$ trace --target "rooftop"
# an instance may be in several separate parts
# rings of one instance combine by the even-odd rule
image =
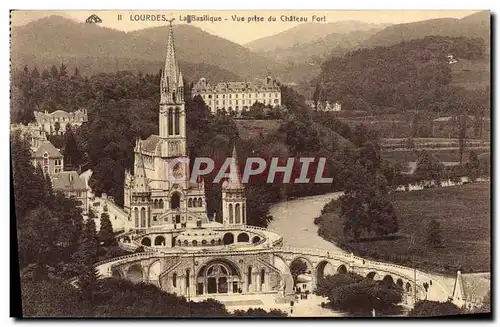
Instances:
[[[52,177],[53,190],[70,191],[87,190],[86,184],[84,179],[80,177],[76,171],[65,171],[54,174]]]
[[[44,154],[47,153],[50,158],[63,158],[63,156],[57,148],[49,141],[44,141],[35,151],[32,155],[33,158],[43,158]]]

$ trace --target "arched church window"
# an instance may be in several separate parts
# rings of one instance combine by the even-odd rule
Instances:
[[[168,111],[168,133],[169,135],[173,135],[173,127],[174,113],[173,108],[169,108]]]
[[[197,207],[197,202],[195,197],[193,200],[192,198],[192,203],[193,207]]]
[[[240,204],[239,203],[235,205],[235,222],[236,224],[240,224],[241,222]]]
[[[193,206],[193,202],[191,198],[189,198],[188,201],[188,207],[192,207]]]
[[[180,111],[179,107],[176,107],[175,110],[175,135],[179,135],[180,133]]]
[[[172,209],[176,209],[180,208],[180,198],[179,193],[175,192],[176,193],[172,194],[170,202],[171,208]]]
[[[245,204],[242,204],[242,223],[245,224],[246,224],[246,211]]]
[[[231,204],[229,204],[229,223],[233,223],[233,205]]]
[[[177,275],[175,272],[172,277],[172,285],[173,287],[177,287]]]
[[[134,209],[135,225],[137,227],[139,227],[139,211],[137,207]]]
[[[147,227],[146,224],[146,210],[143,206],[143,208],[141,208],[141,226],[143,227]]]
[[[162,209],[164,208],[164,204],[163,199],[160,199],[158,205],[159,208]]]
[[[203,198],[198,198],[198,207],[202,207],[203,206],[202,199]]]

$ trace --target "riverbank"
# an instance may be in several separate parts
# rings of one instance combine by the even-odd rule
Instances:
[[[457,186],[427,189],[409,192],[398,192],[394,194],[394,203],[400,228],[398,235],[385,238],[366,238],[355,241],[343,235],[342,221],[339,215],[341,209],[337,206],[332,206],[316,220],[318,224],[318,234],[326,240],[334,243],[341,249],[369,259],[392,262],[407,266],[413,266],[422,270],[448,275],[455,275],[456,271],[469,272],[490,271],[490,196],[489,183],[477,183]],[[438,248],[431,247],[427,243],[428,224],[433,218],[441,224],[442,232],[443,246]]]

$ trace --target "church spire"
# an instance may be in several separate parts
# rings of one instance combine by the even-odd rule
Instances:
[[[145,193],[149,192],[149,184],[146,175],[143,156],[142,155],[141,142],[139,142],[139,150],[137,153],[137,157],[138,161],[136,166],[137,170],[133,173],[135,174],[133,181],[134,181],[133,189],[132,187],[133,192],[138,193]]]
[[[239,168],[236,150],[236,147],[237,146],[233,145],[232,158],[231,157],[230,167],[230,175],[228,180],[225,184],[225,188],[232,189],[242,189],[244,188],[241,180],[241,176]]]
[[[178,65],[176,59],[174,38],[172,22],[174,19],[172,18],[169,22],[169,30],[166,53],[165,63],[164,68],[162,73],[161,88],[161,95],[163,103],[178,103],[182,101],[182,97],[180,97],[183,85],[181,80],[182,76]]]

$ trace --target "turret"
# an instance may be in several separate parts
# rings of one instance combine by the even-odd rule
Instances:
[[[131,184],[131,213],[135,228],[147,228],[151,226],[151,194],[149,186],[149,181],[146,175],[143,158],[140,147],[141,143],[139,142],[139,150],[136,154],[136,159],[137,161],[135,167],[136,169],[134,177]]]
[[[222,197],[223,219],[223,223],[226,225],[237,225],[246,224],[246,200],[244,186],[242,182],[237,158],[236,149],[234,145],[230,165],[230,169],[229,178],[222,184]]]

